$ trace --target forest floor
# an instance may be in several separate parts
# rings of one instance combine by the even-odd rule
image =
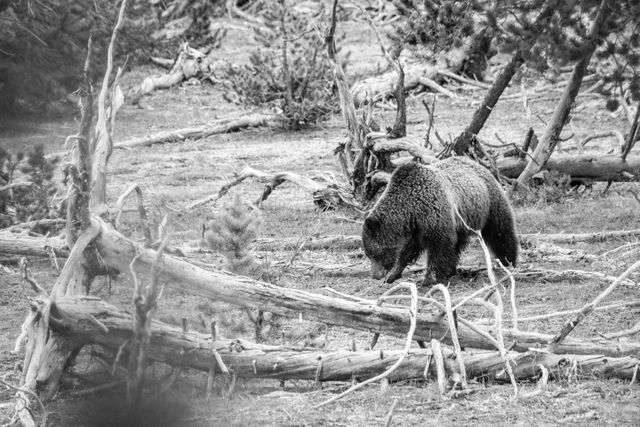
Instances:
[[[204,398],[206,374],[184,370],[167,394],[147,406],[147,425],[383,425],[391,404],[398,399],[392,425],[547,425],[551,424],[640,425],[640,388],[619,380],[576,377],[553,382],[538,394],[512,401],[512,386],[477,382],[469,386],[476,392],[458,400],[441,397],[433,383],[410,381],[385,386],[371,386],[318,411],[312,407],[349,385],[340,383],[325,384],[323,391],[315,391],[313,381],[238,381],[233,397]],[[246,165],[269,172],[290,171],[305,175],[314,170],[341,173],[333,151],[344,135],[344,126],[339,115],[313,129],[293,133],[263,128],[128,151],[115,150],[109,164],[108,198],[112,204],[132,182],[141,185],[155,225],[168,212],[173,243],[178,246],[199,240],[202,225],[237,196],[254,201],[262,192],[263,184],[247,180],[216,203],[188,212],[183,206],[214,193]],[[636,184],[614,184],[606,193],[602,184],[583,191],[565,192],[549,186],[515,207],[519,233],[573,233],[640,228],[639,206],[628,190],[638,188]],[[362,297],[375,298],[389,287],[366,275],[369,263],[361,250],[301,251],[285,272],[281,267],[293,257],[293,250],[256,251],[260,261],[271,264],[278,285],[320,293],[326,287]],[[189,83],[145,96],[140,107],[125,105],[118,114],[114,140],[205,123],[240,109],[224,101],[220,89],[207,84]],[[303,239],[313,235],[360,234],[362,215],[349,209],[323,212],[316,210],[310,193],[285,183],[260,208],[262,223],[258,237]],[[90,362],[89,351],[64,382],[64,387],[48,406],[50,426],[120,425],[124,387],[89,397],[75,397],[74,393],[104,379],[105,373]],[[609,283],[595,279],[552,281],[522,278],[517,281],[516,300],[520,317],[579,308],[599,294]],[[253,326],[242,311],[167,287],[155,315],[162,321],[178,324],[187,317],[190,327],[204,331],[198,319],[216,317],[222,336],[253,338]],[[27,310],[30,292],[13,265],[0,266],[0,354],[0,377],[17,383],[22,356],[10,353]],[[561,92],[548,89],[530,99],[534,120],[527,124],[517,84],[497,106],[480,136],[495,143],[497,134],[505,141],[520,143],[530,125],[541,133]],[[265,334],[266,342],[279,343],[283,332],[288,345],[324,345],[327,349],[368,348],[370,334],[301,320],[285,320]],[[629,240],[563,245],[598,257],[558,261],[537,255],[535,250],[524,251],[518,269],[541,268],[559,271],[573,269],[596,271],[617,276],[639,256],[623,258],[602,255]],[[77,121],[24,119],[0,124],[0,146],[13,151],[42,141],[50,152],[62,151],[65,137],[77,131]],[[445,138],[456,136],[466,126],[484,91],[452,86],[459,98],[438,97],[434,124]],[[605,111],[603,100],[581,95],[573,112],[573,125],[581,138],[597,131],[624,128],[623,116]],[[640,306],[621,310],[593,312],[571,335],[589,337],[631,327],[640,316]],[[92,293],[124,307],[131,303],[131,280],[124,273],[111,280],[97,279]],[[385,64],[364,33],[347,39],[346,48],[353,51],[353,64]],[[412,94],[408,100],[408,126],[410,135],[425,135],[426,125],[421,99],[432,94]],[[48,261],[32,260],[31,267],[38,282],[48,289],[58,274]],[[449,286],[453,296],[481,288],[488,280],[482,274],[472,279],[455,278]],[[520,323],[522,330],[555,333],[565,318]],[[460,263],[467,268],[481,267],[482,259],[478,244],[472,244]],[[125,234],[141,240],[136,213],[131,208],[125,214]],[[607,301],[624,301],[640,296],[639,286],[622,286]],[[230,35],[221,55],[230,55],[242,48],[242,34]],[[132,84],[158,69],[139,67],[126,75],[124,84]],[[195,255],[198,260],[222,267],[224,258],[207,250]],[[404,340],[381,336],[378,349],[400,349]],[[392,104],[379,111],[380,122],[390,124],[395,114]],[[613,139],[594,142],[590,150],[613,151]],[[154,387],[159,386],[166,369],[151,369]],[[349,266],[337,272],[326,271],[316,266],[329,264]],[[525,393],[537,390],[537,384],[520,384]],[[10,400],[12,392],[0,390],[0,402]],[[404,272],[404,279],[419,280],[421,274]],[[549,82],[528,82],[531,92]],[[0,422],[11,409],[0,403]],[[576,151],[572,140],[560,147],[568,152]]]

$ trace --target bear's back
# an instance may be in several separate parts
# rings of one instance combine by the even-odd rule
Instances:
[[[489,214],[491,206],[491,180],[494,180],[490,173],[482,166],[472,160],[465,157],[452,157],[433,164],[433,167],[441,172],[443,177],[447,180],[457,208],[467,225],[475,229],[482,229],[484,226]],[[460,228],[465,227],[461,223]]]

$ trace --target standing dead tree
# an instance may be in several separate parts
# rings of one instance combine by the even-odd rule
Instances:
[[[21,390],[16,397],[22,402],[15,407],[24,425],[36,425],[30,414],[31,403],[28,396],[40,389],[42,398],[50,398],[55,392],[67,361],[75,355],[80,348],[79,344],[59,334],[48,332],[49,307],[61,297],[87,293],[95,276],[112,272],[102,261],[92,243],[99,233],[92,222],[92,215],[106,215],[106,165],[112,149],[110,132],[119,102],[117,84],[119,74],[115,77],[111,99],[111,108],[107,111],[106,102],[109,92],[109,82],[113,65],[113,49],[118,32],[122,25],[127,2],[123,0],[109,45],[106,72],[99,96],[97,122],[93,134],[91,130],[93,112],[92,99],[92,89],[89,78],[91,40],[84,69],[84,81],[81,100],[82,117],[79,133],[69,138],[74,141],[72,163],[66,169],[68,186],[67,221],[66,239],[70,252],[66,263],[48,295],[42,295],[35,304],[40,310],[33,310],[34,315],[27,316],[23,325],[28,341],[21,382]]]
[[[533,175],[539,171],[549,159],[559,139],[560,133],[566,122],[580,87],[593,53],[601,39],[601,34],[606,21],[612,12],[609,0],[602,0],[595,18],[587,36],[588,49],[580,60],[574,66],[569,80],[566,85],[565,90],[560,101],[557,105],[552,117],[547,126],[531,158],[517,180],[515,189],[528,185]]]

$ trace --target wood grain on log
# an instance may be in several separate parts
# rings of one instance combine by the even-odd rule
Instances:
[[[57,256],[68,257],[69,251],[64,240],[57,238],[35,237],[23,234],[7,232],[0,232],[0,253],[15,255],[47,257],[51,256],[51,247]]]

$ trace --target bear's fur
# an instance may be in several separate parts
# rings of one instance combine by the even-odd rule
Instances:
[[[430,282],[430,275],[434,272],[436,281],[441,281],[455,274],[460,255],[467,243],[470,233],[457,215],[456,210],[470,228],[480,231],[485,241],[495,256],[505,265],[515,265],[518,254],[518,242],[513,211],[507,198],[499,184],[486,168],[465,157],[452,157],[427,166],[412,162],[401,166],[394,171],[384,192],[365,219],[362,234],[363,244],[366,256],[371,260],[373,278],[380,279],[388,272],[386,281],[390,283],[399,278],[407,265],[414,262],[426,250],[429,266],[424,282]]]

